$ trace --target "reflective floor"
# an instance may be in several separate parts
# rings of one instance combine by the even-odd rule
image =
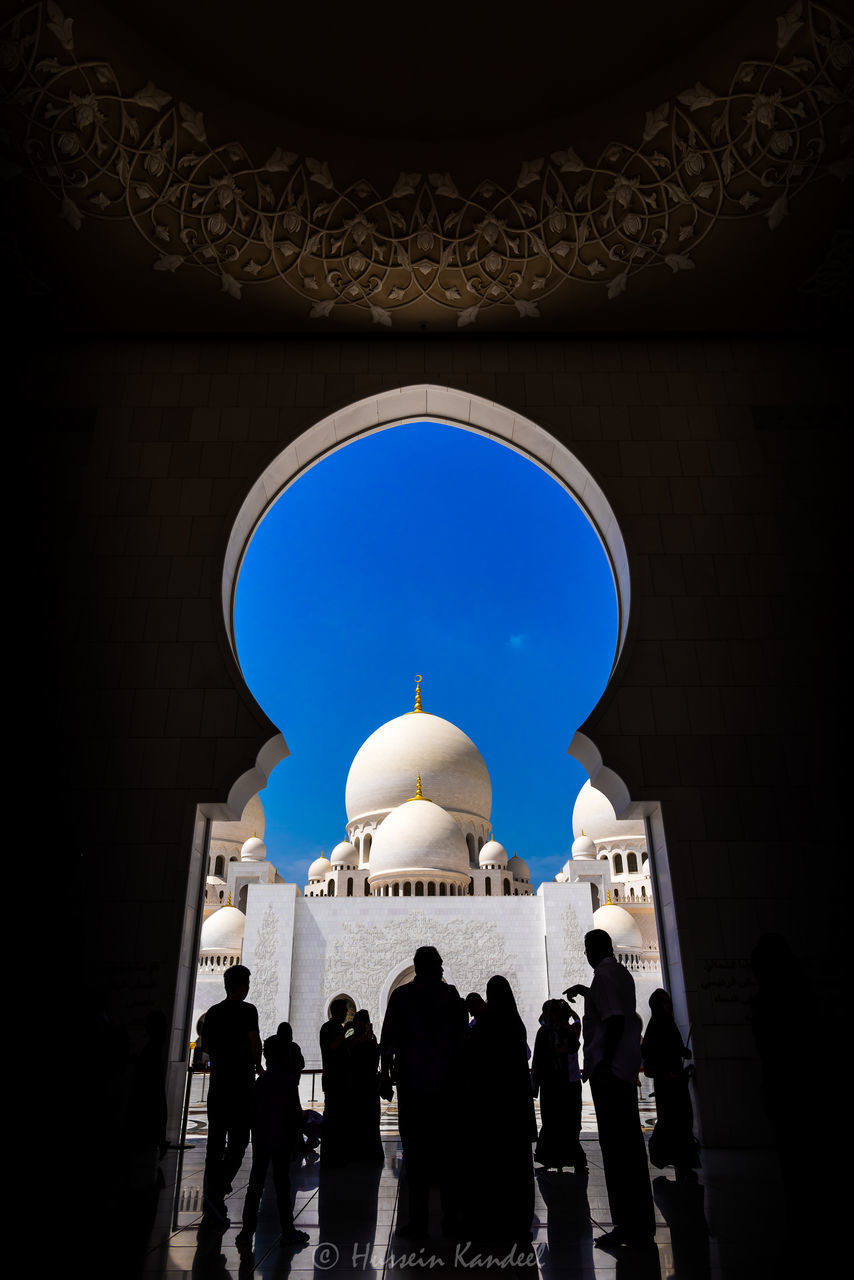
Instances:
[[[241,1256],[236,1245],[250,1162],[248,1155],[226,1204],[233,1224],[223,1231],[201,1227],[201,1192],[205,1147],[201,1116],[184,1152],[177,1191],[179,1153],[170,1150],[159,1168],[160,1189],[150,1194],[145,1243],[134,1266],[126,1256],[115,1275],[145,1278],[285,1276],[317,1280],[323,1275],[376,1280],[401,1272],[439,1276],[504,1272],[552,1280],[559,1278],[630,1280],[636,1277],[688,1280],[798,1276],[806,1274],[785,1219],[775,1157],[765,1154],[706,1153],[697,1184],[678,1183],[672,1170],[651,1172],[658,1224],[654,1249],[611,1253],[595,1247],[594,1240],[611,1225],[596,1133],[582,1133],[590,1169],[588,1179],[554,1171],[537,1171],[534,1239],[528,1254],[442,1239],[438,1204],[432,1204],[432,1234],[427,1241],[410,1241],[395,1235],[399,1206],[406,1203],[400,1144],[389,1113],[384,1123],[384,1164],[322,1171],[314,1153],[291,1165],[291,1185],[296,1225],[310,1236],[308,1245],[296,1251],[282,1249],[272,1184],[268,1181],[252,1253]],[[490,1176],[463,1144],[459,1152],[465,1178]]]

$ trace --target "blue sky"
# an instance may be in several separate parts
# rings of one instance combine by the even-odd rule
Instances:
[[[412,709],[415,674],[423,673],[423,709],[455,722],[477,744],[492,778],[494,836],[529,862],[534,884],[553,877],[571,850],[571,806],[587,775],[566,752],[573,733],[596,703],[607,681],[616,645],[618,605],[605,553],[582,512],[560,486],[529,460],[486,438],[444,425],[423,421],[386,430],[348,445],[301,476],[268,513],[250,545],[239,579],[236,600],[236,633],[240,665],[256,699],[283,733],[292,754],[277,767],[261,797],[267,814],[267,853],[284,877],[304,886],[309,862],[345,837],[344,789],[349,765],[362,742],[385,721]]]

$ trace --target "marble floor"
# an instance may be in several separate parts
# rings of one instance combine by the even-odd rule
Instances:
[[[634,1280],[641,1277],[681,1280],[771,1280],[806,1274],[783,1214],[777,1161],[766,1153],[706,1152],[697,1184],[677,1183],[673,1170],[650,1170],[656,1209],[657,1232],[654,1249],[613,1253],[595,1247],[594,1239],[611,1225],[593,1112],[586,1113],[582,1141],[588,1155],[589,1177],[537,1170],[533,1245],[527,1254],[489,1253],[465,1241],[449,1242],[440,1235],[438,1205],[432,1205],[435,1234],[425,1241],[406,1240],[395,1235],[405,1178],[394,1107],[386,1106],[382,1127],[385,1156],[384,1164],[322,1171],[314,1153],[292,1164],[291,1179],[296,1225],[310,1236],[308,1245],[296,1251],[282,1250],[271,1183],[262,1203],[254,1251],[241,1257],[235,1244],[250,1165],[248,1154],[227,1202],[232,1225],[222,1231],[201,1226],[205,1128],[203,1102],[198,1096],[191,1111],[186,1149],[168,1152],[158,1170],[159,1191],[150,1199],[144,1241],[133,1264],[115,1274],[151,1280],[178,1280],[179,1276],[238,1278],[294,1275],[295,1280],[320,1280],[324,1273],[345,1280],[384,1280],[400,1272],[443,1276],[503,1271],[544,1280]],[[467,1177],[489,1177],[463,1143],[459,1153]],[[655,1117],[647,1111],[645,1129],[647,1136]]]

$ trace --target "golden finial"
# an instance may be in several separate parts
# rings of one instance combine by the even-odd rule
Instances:
[[[423,795],[422,788],[421,777],[418,773],[416,781],[416,793],[413,797],[407,798],[410,800],[408,801],[419,800],[430,802],[428,798]]]
[[[611,901],[610,891],[608,890],[606,894],[607,902],[606,900],[606,905],[613,905]]]
[[[414,711],[417,712],[422,712],[423,710],[421,695],[421,683],[424,677],[420,674],[416,676],[416,685]]]
[[[231,891],[229,891],[226,905],[231,907],[232,903],[232,895]]]

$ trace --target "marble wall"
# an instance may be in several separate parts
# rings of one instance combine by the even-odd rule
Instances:
[[[590,890],[577,885],[545,885],[537,896],[433,900],[300,898],[292,885],[250,887],[243,959],[253,972],[251,1000],[258,1006],[262,1035],[272,1034],[279,1020],[289,1020],[309,1066],[320,1066],[317,1037],[332,998],[346,994],[371,1013],[378,1036],[390,992],[399,977],[411,966],[414,952],[421,945],[435,945],[443,957],[445,979],[464,995],[473,989],[483,994],[489,977],[500,973],[510,981],[532,1045],[543,1000],[589,974],[580,940],[591,925]]]

